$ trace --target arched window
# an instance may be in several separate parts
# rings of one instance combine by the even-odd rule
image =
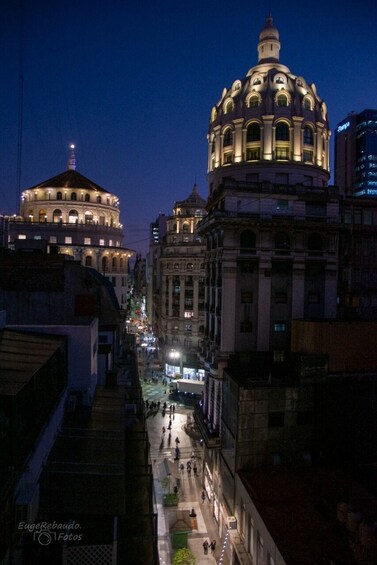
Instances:
[[[77,196],[76,192],[72,192],[71,195],[71,200],[75,201],[77,200]]]
[[[280,107],[287,107],[288,105],[288,99],[287,95],[281,93],[281,94],[278,95],[276,101],[277,99],[277,106]]]
[[[68,218],[68,222],[71,223],[77,223],[78,221],[78,217],[79,215],[77,211],[75,210],[70,210],[69,213]]]
[[[62,192],[58,191],[56,196],[57,200],[62,200]]]
[[[117,261],[116,257],[113,257],[112,262],[112,269],[113,271],[117,271]]]
[[[92,266],[92,257],[91,255],[87,255],[85,258],[85,266],[90,266],[88,267]]]
[[[311,127],[306,125],[304,129],[304,144],[309,145],[313,145],[314,141],[314,137],[312,128]]]
[[[289,141],[290,139],[290,132],[288,124],[284,122],[279,122],[276,126],[276,140],[279,141]]]
[[[233,143],[233,131],[229,128],[225,131],[224,136],[223,143],[224,147],[227,146],[232,145]]]
[[[310,98],[306,97],[304,100],[303,105],[305,110],[312,110],[312,106]]]
[[[53,212],[53,221],[54,223],[58,223],[62,221],[62,213],[60,209],[55,209]]]
[[[188,263],[187,266],[187,270],[193,270],[194,266],[193,263]]]
[[[320,234],[316,232],[311,234],[310,234],[307,239],[307,245],[308,251],[312,254],[322,254],[323,250],[323,240],[321,234]]]
[[[85,195],[85,202],[89,202],[90,200],[90,196],[87,192]]]
[[[249,108],[256,107],[260,106],[259,105],[259,97],[256,95],[252,95],[249,99],[249,105],[248,103]]]
[[[279,254],[289,253],[289,252],[291,248],[290,238],[288,234],[284,232],[277,232],[275,236],[275,249]]]
[[[251,230],[245,230],[241,232],[240,237],[240,249],[241,253],[250,253],[251,251],[255,251],[256,244],[256,240],[255,233]]]
[[[188,222],[184,222],[186,223],[183,223],[182,230],[183,232],[188,233],[190,231],[190,227]]]
[[[47,218],[46,217],[46,211],[43,209],[39,211],[39,222],[46,222]]]
[[[233,111],[233,102],[234,101],[230,100],[226,103],[224,113],[227,114]]]
[[[101,196],[97,196],[96,201],[98,202],[96,203],[101,203]]]
[[[102,256],[101,266],[102,264],[102,272],[105,274],[108,270],[108,259],[105,255],[103,258]]]
[[[260,130],[260,126],[258,123],[254,122],[247,127],[247,134],[246,138],[247,142],[260,141],[261,135]]]

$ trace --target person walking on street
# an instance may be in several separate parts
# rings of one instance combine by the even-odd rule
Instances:
[[[206,539],[203,543],[204,554],[208,554],[208,550],[209,544],[207,540]]]
[[[202,503],[206,502],[205,501],[206,495],[204,490],[203,490],[201,495]]]
[[[213,540],[210,544],[210,548],[212,553],[214,553],[216,548],[216,540]]]

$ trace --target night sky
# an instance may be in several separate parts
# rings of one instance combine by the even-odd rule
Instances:
[[[201,195],[206,198],[207,132],[211,108],[220,99],[223,88],[244,77],[249,69],[256,64],[258,37],[270,9],[281,40],[280,62],[309,83],[315,82],[319,95],[327,104],[332,131],[349,112],[377,107],[377,3],[373,0],[321,0],[312,3],[294,0],[283,3],[276,0],[264,2],[209,0],[24,0],[23,109],[21,191],[65,171],[71,142],[76,145],[77,171],[120,197],[125,234],[124,246],[146,253],[150,225],[160,212],[170,215],[175,200],[181,200],[189,195],[196,180]],[[18,210],[17,185],[17,166],[20,96],[20,0],[0,0],[0,106],[0,213],[14,214]]]

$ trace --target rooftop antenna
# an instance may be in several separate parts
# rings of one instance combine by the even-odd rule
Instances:
[[[19,90],[18,113],[18,128],[17,151],[16,178],[16,210],[18,210],[20,205],[21,187],[22,156],[23,128],[24,88],[24,5],[23,0],[19,0],[19,25],[20,29],[19,36]]]

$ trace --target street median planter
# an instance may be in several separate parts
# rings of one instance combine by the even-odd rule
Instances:
[[[167,507],[168,506],[177,506],[179,501],[179,497],[178,494],[174,493],[168,493],[163,495],[163,506]]]

